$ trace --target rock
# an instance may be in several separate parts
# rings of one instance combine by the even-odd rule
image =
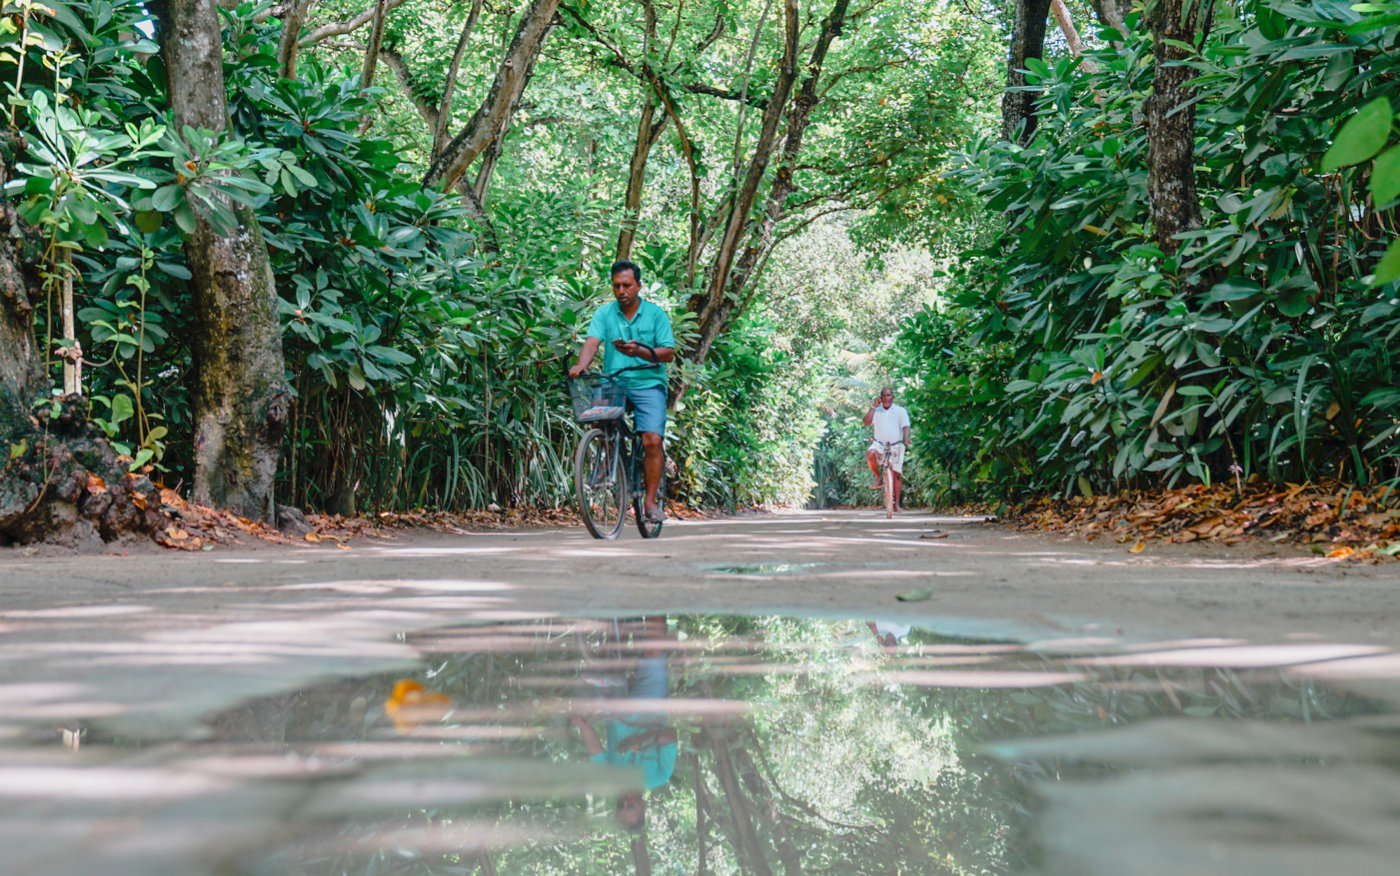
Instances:
[[[279,504],[275,506],[277,527],[282,533],[299,537],[305,535],[313,530],[302,511],[292,506]]]

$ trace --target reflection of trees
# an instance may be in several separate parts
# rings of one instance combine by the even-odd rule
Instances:
[[[612,788],[602,785],[587,793],[518,786],[502,801],[418,808],[338,823],[328,830],[381,851],[311,856],[290,848],[258,868],[265,872],[581,874],[585,873],[832,874],[1009,872],[1034,863],[1021,838],[1031,811],[1030,783],[1111,770],[1030,759],[997,760],[980,754],[985,743],[1052,734],[1069,734],[1160,717],[1309,721],[1372,711],[1367,701],[1277,672],[1078,665],[1090,680],[1080,684],[1008,689],[969,689],[892,684],[885,673],[932,665],[971,665],[978,648],[915,631],[909,647],[887,654],[859,622],[688,617],[678,622],[682,646],[673,662],[671,699],[677,710],[682,749],[671,781],[650,793],[645,834],[628,834],[612,824]],[[441,742],[442,771],[470,778],[491,762],[536,763],[588,772],[576,739],[563,732],[565,704],[578,693],[585,641],[568,622],[558,621],[441,631],[416,642],[427,654],[423,684],[454,697],[453,727],[515,730],[517,736],[466,733]],[[382,703],[395,678],[384,677],[337,684],[256,704],[213,722],[224,738],[306,746],[337,740],[390,738]],[[1063,671],[1066,663],[1005,646],[985,649],[979,667],[1019,671]],[[416,848],[404,839],[423,829],[448,831],[464,825],[486,825],[482,839],[452,848]],[[686,703],[752,703],[743,717],[722,717]],[[514,836],[510,842],[492,843],[491,829]]]

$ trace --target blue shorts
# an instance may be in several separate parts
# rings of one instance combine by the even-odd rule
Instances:
[[[667,404],[667,392],[665,386],[654,386],[635,388],[629,386],[627,390],[627,398],[634,408],[634,430],[638,432],[650,432],[664,436],[665,432]]]

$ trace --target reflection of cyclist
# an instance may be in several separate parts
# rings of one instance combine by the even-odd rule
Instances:
[[[871,487],[880,490],[880,456],[885,443],[897,442],[889,450],[889,460],[893,474],[894,510],[901,511],[902,471],[905,450],[910,438],[910,419],[906,409],[893,403],[894,393],[892,387],[886,386],[881,391],[879,398],[872,403],[863,420],[864,426],[873,426],[873,441],[867,452],[867,463],[876,480]]]
[[[618,261],[611,268],[611,278],[615,301],[605,304],[594,314],[576,364],[569,369],[569,377],[578,377],[592,362],[600,346],[609,343],[604,355],[604,372],[609,374],[630,366],[655,363],[658,368],[630,371],[621,376],[627,381],[627,396],[635,411],[635,430],[641,434],[645,453],[644,466],[646,494],[644,513],[649,520],[661,520],[662,510],[657,506],[656,495],[663,464],[662,441],[666,422],[667,388],[665,363],[673,361],[675,341],[668,316],[662,308],[641,298],[640,269],[630,261]]]
[[[592,762],[639,770],[643,791],[648,791],[667,783],[673,774],[678,751],[678,736],[675,726],[668,726],[668,717],[664,709],[657,708],[617,714],[607,718],[605,739],[600,737],[590,722],[577,713],[570,716],[571,724],[578,730],[585,749]],[[640,649],[626,688],[626,698],[633,700],[661,700],[669,696],[670,671],[667,651],[661,644],[666,635],[666,620],[664,616],[647,617],[635,643]],[[617,802],[616,814],[626,827],[634,829],[641,827],[645,812],[645,798],[641,792],[623,795]]]

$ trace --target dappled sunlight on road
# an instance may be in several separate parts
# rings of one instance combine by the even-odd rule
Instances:
[[[1168,666],[1187,667],[1220,666],[1235,668],[1258,667],[1280,667],[1374,655],[1389,652],[1388,648],[1377,646],[1338,645],[1324,644],[1287,644],[1283,645],[1236,645],[1180,648],[1171,650],[1143,651],[1113,656],[1099,656],[1074,659],[1070,663],[1108,666],[1121,665]]]

